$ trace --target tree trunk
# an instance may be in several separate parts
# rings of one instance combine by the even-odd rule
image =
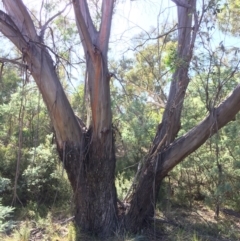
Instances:
[[[86,93],[89,97],[90,101],[90,125],[87,133],[85,133],[85,142],[80,164],[74,176],[72,174],[72,164],[66,165],[66,169],[74,191],[74,197],[76,208],[76,214],[75,218],[77,225],[86,231],[102,236],[106,236],[116,230],[117,224],[117,196],[115,186],[115,165],[116,161],[112,128],[112,119],[110,93],[110,76],[108,72],[107,57],[108,46],[113,7],[114,0],[107,0],[102,3],[102,16],[100,30],[96,30],[92,22],[89,12],[88,6],[85,0],[74,1],[74,7],[77,25],[84,49],[86,59],[87,71],[85,85]]]
[[[117,199],[114,179],[115,171],[115,154],[112,127],[112,120],[109,83],[110,79],[107,66],[107,54],[113,6],[113,0],[106,0],[102,9],[103,13],[101,29],[97,32],[91,21],[86,1],[84,0],[74,1],[73,3],[76,14],[76,20],[83,43],[87,62],[87,72],[86,81],[88,94],[90,98],[91,118],[89,129],[87,130],[82,121],[78,121],[72,109],[56,74],[54,64],[52,59],[43,43],[43,36],[38,36],[32,20],[26,8],[21,0],[10,0],[3,2],[9,15],[1,11],[0,14],[0,28],[2,33],[13,42],[22,53],[24,59],[35,80],[42,95],[50,115],[56,136],[57,146],[60,156],[66,170],[74,192],[75,214],[76,223],[83,231],[97,234],[101,236],[106,236],[116,230],[117,224]],[[46,26],[40,31],[44,33]]]
[[[106,136],[101,140],[93,140],[93,135],[91,130],[85,134],[85,141],[81,148],[75,148],[67,144],[62,151],[60,151],[63,162],[74,193],[75,213],[75,220],[78,227],[81,227],[81,230],[85,232],[102,236],[106,236],[110,234],[116,229],[117,225],[116,189],[115,188],[114,178],[115,162],[114,150],[112,149],[111,155],[110,155],[103,139],[106,139],[110,136]]]
[[[186,2],[186,6],[178,5],[177,3],[178,21],[178,46],[175,67],[175,72],[172,77],[171,87],[166,106],[161,123],[158,128],[155,138],[154,138],[152,147],[149,151],[148,155],[145,160],[142,168],[136,179],[136,188],[132,190],[132,197],[130,209],[128,211],[126,217],[126,226],[131,227],[132,231],[136,232],[139,228],[143,227],[149,218],[153,216],[155,207],[156,200],[161,183],[165,175],[162,175],[161,171],[161,167],[165,161],[163,151],[174,141],[181,126],[180,120],[186,91],[189,83],[188,71],[199,23],[197,17],[194,18],[195,28],[194,30],[192,27],[193,16],[196,16],[196,0],[192,0],[190,6],[187,1],[181,1],[184,3]]]
[[[115,164],[116,162],[113,135],[111,125],[110,91],[109,86],[109,77],[106,65],[103,64],[104,62],[100,53],[95,52],[96,59],[94,63],[90,60],[88,62],[88,80],[91,100],[92,118],[92,123],[87,132],[84,133],[84,140],[80,149],[76,149],[72,146],[67,145],[60,152],[70,181],[74,192],[75,214],[75,220],[77,225],[84,231],[104,237],[112,233],[117,227],[117,198],[115,186]]]

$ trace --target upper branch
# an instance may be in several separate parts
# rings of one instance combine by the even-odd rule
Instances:
[[[97,38],[97,31],[93,24],[89,11],[88,6],[86,0],[74,0],[73,3],[75,14],[77,25],[85,52],[85,53],[88,52],[89,53],[91,58],[94,59],[93,52],[93,45]]]
[[[102,53],[106,54],[106,53],[108,49],[109,38],[110,36],[111,26],[113,11],[114,4],[114,0],[106,0],[102,2],[102,14],[100,30],[99,39],[100,48],[102,52]]]
[[[196,0],[192,0],[192,6],[191,6],[187,8],[179,4],[177,4],[178,19],[178,53],[180,58],[184,58],[185,62],[188,58],[188,61],[190,61],[192,49],[190,47],[190,43],[194,44],[195,40],[196,39],[192,39],[192,24],[193,16],[195,17],[194,13],[196,12]],[[194,31],[195,34],[197,34],[198,27]],[[193,40],[192,42],[190,41]]]
[[[188,85],[190,80],[188,74],[190,63],[192,56],[193,47],[195,42],[195,37],[199,28],[194,29],[194,35],[193,32],[192,25],[193,15],[196,11],[195,6],[196,0],[191,0],[191,8],[188,8],[177,5],[178,21],[178,37],[177,58],[180,60],[176,67],[173,75],[168,98],[165,110],[163,115],[162,122],[162,126],[159,130],[154,141],[153,151],[150,152],[154,152],[157,145],[156,143],[159,143],[165,135],[167,133],[166,145],[168,145],[175,139],[177,134],[180,129],[181,125],[181,115],[185,96]],[[189,1],[184,0],[185,4]]]
[[[213,109],[211,113],[201,122],[187,133],[172,143],[164,153],[164,158],[165,160],[162,167],[161,167],[164,173],[160,174],[164,175],[180,162],[187,156],[193,152],[204,143],[207,139],[213,135],[220,129],[235,118],[235,116],[240,110],[240,83],[233,91],[218,107]]]
[[[3,3],[9,15],[18,28],[21,32],[24,37],[27,38],[27,36],[33,40],[35,40],[37,39],[37,35],[36,30],[34,26],[33,22],[27,10],[22,1],[23,0],[3,0]]]
[[[0,10],[0,31],[16,45],[20,50],[27,46],[27,43],[24,37],[23,37],[15,23],[14,23],[9,15]]]
[[[47,28],[47,27],[51,21],[52,21],[58,16],[63,13],[70,4],[69,2],[68,5],[67,3],[63,10],[60,11],[47,20],[45,24],[41,27],[40,36],[40,37],[43,41],[44,38],[44,35],[45,31]],[[41,21],[40,22],[41,24]]]
[[[19,66],[26,69],[28,66],[27,65],[20,62],[18,60],[22,59],[23,58],[13,59],[4,58],[0,57],[0,62],[2,63],[6,63],[6,62],[18,65]]]

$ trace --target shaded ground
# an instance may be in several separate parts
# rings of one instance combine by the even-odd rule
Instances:
[[[172,209],[163,212],[157,211],[156,218],[151,226],[148,230],[144,230],[141,234],[134,236],[127,234],[123,235],[117,234],[107,241],[152,241],[156,240],[163,241],[179,241],[183,240],[200,241],[235,241],[240,240],[240,213],[234,211],[229,209],[225,209],[221,210],[219,218],[214,217],[214,212],[205,206],[197,205],[190,209],[180,207],[170,208]],[[36,221],[31,220],[22,222],[18,224],[16,229],[9,235],[4,235],[0,236],[0,240],[7,241],[73,241],[78,240],[85,241],[96,241],[97,239],[93,237],[82,236],[81,233],[76,231],[72,222],[72,217],[64,218],[57,214],[50,214],[47,218]],[[77,232],[79,238],[77,239]]]
[[[191,240],[198,241],[196,240],[217,241],[233,241],[240,240],[240,213],[234,211],[229,209],[222,209],[218,218],[215,217],[215,212],[211,210],[207,207],[202,205],[195,205],[192,209],[188,209],[180,207],[172,209],[171,211],[167,211],[158,213],[155,222],[156,231],[155,240],[168,240],[172,241],[179,240]],[[151,236],[154,241],[154,231]],[[162,230],[162,233],[156,233],[160,231],[158,230]]]

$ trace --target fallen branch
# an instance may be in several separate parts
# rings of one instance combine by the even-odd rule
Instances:
[[[76,217],[74,216],[71,217],[65,220],[60,222],[61,225],[65,224],[71,221]]]

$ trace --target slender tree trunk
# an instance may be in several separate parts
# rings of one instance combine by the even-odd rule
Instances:
[[[161,167],[165,161],[164,150],[174,141],[181,126],[180,119],[186,90],[189,82],[188,71],[194,45],[198,28],[198,18],[195,17],[195,29],[192,28],[193,15],[196,16],[196,1],[192,0],[189,6],[188,1],[181,1],[184,3],[186,2],[186,6],[178,5],[177,3],[178,19],[178,46],[175,67],[175,72],[173,75],[168,99],[161,123],[159,126],[151,148],[145,160],[142,168],[136,179],[136,188],[132,190],[132,197],[130,209],[128,211],[126,217],[126,226],[131,228],[132,231],[136,232],[140,228],[144,226],[145,224],[154,214],[156,200],[161,183],[167,173]]]

